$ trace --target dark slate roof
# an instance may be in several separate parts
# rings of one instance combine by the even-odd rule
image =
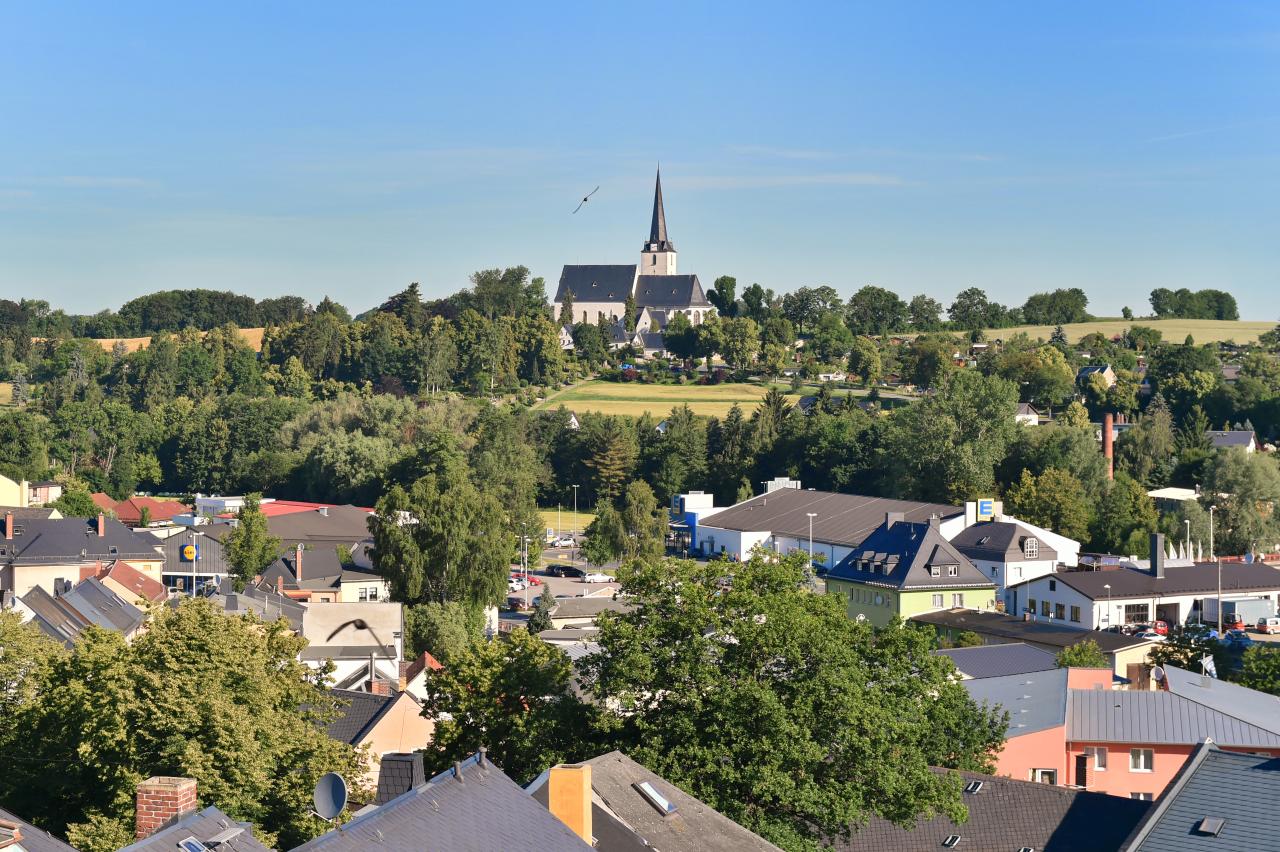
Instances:
[[[971,852],[1017,852],[1024,847],[1040,852],[1118,852],[1127,834],[1151,810],[1151,803],[1104,794],[961,771],[962,783],[982,782],[977,792],[964,792],[961,797],[968,811],[968,821],[959,826],[942,815],[929,819],[918,818],[913,828],[901,828],[879,817],[872,817],[866,826],[855,831],[850,841],[835,840],[832,847],[839,852],[862,850],[876,852],[936,852],[951,834],[962,837],[956,849]]]
[[[1261,850],[1276,848],[1275,808],[1280,799],[1280,758],[1222,751],[1211,742],[1198,747],[1180,770],[1151,811],[1128,839],[1127,852],[1200,852],[1204,850]],[[1207,817],[1224,820],[1217,837],[1207,832],[1201,822]]]
[[[1112,368],[1108,363],[1103,365],[1087,365],[1078,369],[1077,374],[1077,379],[1086,377],[1094,373],[1103,373]]]
[[[178,842],[192,836],[216,852],[272,852],[255,838],[251,824],[236,821],[216,807],[208,807],[203,810],[191,813],[148,837],[123,848],[118,852],[172,852],[179,849]]]
[[[1023,551],[1024,541],[1029,538],[1036,538],[1017,524],[1005,521],[991,521],[971,525],[951,539],[951,544],[962,553],[971,558],[1003,562],[1022,561],[1028,560]],[[1038,555],[1033,559],[1057,561],[1058,553],[1044,541],[1038,538]]]
[[[422,752],[412,753],[389,753],[382,755],[379,764],[378,783],[375,804],[381,805],[416,787],[426,783]]]
[[[565,824],[536,802],[491,762],[474,756],[461,763],[461,779],[450,770],[379,807],[365,812],[343,825],[341,831],[331,831],[297,848],[293,852],[309,852],[313,850],[362,852],[372,849],[403,850],[448,850],[452,852],[493,852],[499,850],[590,850]]]
[[[653,848],[665,852],[779,852],[779,848],[753,833],[619,751],[612,751],[584,762],[591,767],[591,782],[594,795],[592,825],[598,848],[604,850]],[[646,782],[677,808],[671,815],[661,815],[636,786]],[[545,806],[548,794],[547,772],[528,787],[533,797]]]
[[[609,302],[624,303],[632,291],[636,276],[635,264],[614,265],[597,264],[593,265],[564,265],[554,302],[563,303],[568,292],[572,292],[574,303],[599,302]]]
[[[1064,571],[1053,574],[1052,578],[1067,585],[1093,600],[1105,599],[1109,592],[1103,587],[1109,583],[1111,599],[1138,597],[1145,598],[1202,593],[1215,594],[1218,587],[1218,574],[1216,562],[1187,565],[1166,565],[1164,579],[1156,579],[1150,570],[1124,567],[1101,571]],[[1280,591],[1280,570],[1260,562],[1256,563],[1222,563],[1222,589],[1224,593],[1247,591]],[[1028,580],[1018,586],[1037,581]]]
[[[1056,668],[1056,658],[1054,654],[1039,648],[1019,642],[998,644],[937,650],[935,654],[950,658],[958,671],[974,679],[1009,676],[1050,670]]]
[[[660,172],[660,168],[656,174],[655,191],[649,239],[644,246],[645,251],[675,251],[674,245],[668,238],[662,192]]]
[[[57,510],[52,507],[16,507],[0,506],[0,530],[3,530],[3,516],[11,513],[16,521],[24,521],[32,519],[48,520]]]
[[[647,351],[661,351],[665,349],[665,339],[663,333],[659,331],[641,332],[640,335],[643,348]]]
[[[1280,733],[1249,724],[1227,714],[1166,691],[1119,691],[1072,689],[1069,698],[1068,740],[1085,742],[1121,742],[1183,745],[1200,743],[1207,737],[1223,745],[1274,748],[1280,748]]]
[[[780,489],[768,494],[758,496],[700,519],[699,526],[746,531],[770,530],[773,534],[807,539],[809,527],[807,513],[814,512],[813,533],[814,541],[852,547],[861,543],[869,534],[883,523],[888,512],[901,512],[908,522],[926,521],[935,513],[945,518],[964,513],[962,508],[937,504],[831,492],[793,489]]]
[[[1067,720],[1067,682],[1068,670],[1056,668],[1048,671],[962,681],[974,701],[1003,707],[1010,715],[1007,737],[1011,738],[1064,725]]]
[[[993,583],[943,537],[936,522],[915,523],[898,521],[883,524],[873,532],[846,557],[829,570],[828,579],[846,580],[867,585],[901,589],[926,588],[994,587]],[[956,568],[957,576],[950,576],[951,567]],[[935,567],[939,576],[931,576]]]
[[[50,834],[30,824],[0,807],[0,819],[18,825],[22,838],[20,847],[28,852],[78,852],[75,848]]]
[[[1246,723],[1280,734],[1280,697],[1217,678],[1204,678],[1200,674],[1167,664],[1163,668],[1166,674],[1166,684],[1169,691],[1184,698],[1234,717]]]
[[[144,612],[122,599],[96,578],[91,577],[80,582],[58,599],[65,605],[71,607],[94,624],[105,629],[118,631],[125,634],[129,634],[142,624],[146,617]]]
[[[329,724],[326,732],[333,739],[353,745],[357,745],[390,709],[399,695],[379,695],[363,692],[335,689],[330,689],[328,693],[339,701],[338,711],[340,715]]]
[[[1095,641],[1103,652],[1109,653],[1141,645],[1151,645],[1149,640],[1110,632],[1073,629],[1047,622],[1029,621],[995,612],[982,612],[965,609],[954,609],[911,615],[911,620],[961,631],[970,631],[1012,640],[1064,648],[1089,640]]]
[[[697,275],[683,274],[681,275],[639,275],[636,281],[635,299],[637,306],[668,309],[675,308],[710,308],[712,304],[707,300]]]
[[[144,560],[160,560],[159,541],[149,533],[136,533],[115,519],[106,518],[104,522],[104,536],[97,535],[98,519],[62,518],[58,519],[25,519],[15,525],[19,531],[12,540],[0,540],[0,547],[5,547],[6,555],[0,557],[0,564],[79,564],[85,561]]]
[[[1248,430],[1211,430],[1206,432],[1206,436],[1214,448],[1227,448],[1236,447],[1245,448],[1255,443],[1255,432]]]

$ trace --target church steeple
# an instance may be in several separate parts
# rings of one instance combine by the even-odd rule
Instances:
[[[657,172],[650,233],[649,238],[642,248],[641,275],[676,275],[676,250],[672,242],[668,238],[662,192],[660,167]]]

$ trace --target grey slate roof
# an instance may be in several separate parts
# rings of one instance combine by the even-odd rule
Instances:
[[[150,836],[123,848],[118,852],[172,852],[179,849],[178,842],[189,837],[194,837],[216,852],[273,852],[254,837],[251,824],[237,822],[216,807],[209,807],[185,816],[173,824],[156,832]],[[214,843],[214,837],[220,838]]]
[[[390,753],[382,755],[379,763],[378,782],[375,804],[381,805],[426,782],[422,752],[412,753]]]
[[[1077,742],[1118,742],[1164,744],[1197,744],[1207,737],[1222,745],[1280,748],[1280,734],[1251,724],[1175,694],[1163,691],[1093,690],[1074,689],[1069,691],[1069,710],[1068,739]]]
[[[974,701],[1003,707],[1010,714],[1007,737],[1011,738],[1063,725],[1067,722],[1068,700],[1067,669],[1055,669],[1048,671],[962,681]]]
[[[42,632],[69,647],[73,645],[77,636],[89,624],[88,620],[71,610],[66,609],[59,605],[56,599],[40,586],[35,586],[21,598],[24,605],[33,612],[33,620]]]
[[[1255,433],[1250,430],[1208,430],[1206,435],[1213,447],[1219,449],[1236,447],[1245,448],[1255,443]]]
[[[955,849],[970,852],[1015,852],[1026,847],[1038,852],[1118,852],[1127,834],[1151,810],[1151,803],[1104,794],[961,771],[963,783],[982,782],[976,793],[964,792],[961,798],[968,811],[968,821],[959,826],[942,815],[929,820],[918,819],[915,826],[907,830],[875,816],[848,841],[836,840],[833,845],[838,852],[937,852],[950,834],[962,837]]]
[[[970,558],[1004,562],[1026,561],[1030,558],[1024,555],[1024,543],[1027,538],[1036,538],[1014,522],[992,521],[971,525],[951,539],[951,545]],[[1057,552],[1044,541],[1037,538],[1038,552],[1034,560],[1058,560]]]
[[[389,710],[398,698],[398,694],[384,696],[369,693],[336,689],[329,689],[329,694],[339,700],[339,715],[327,728],[328,735],[333,739],[356,746]]]
[[[1156,579],[1149,570],[1123,567],[1105,571],[1063,571],[1053,574],[1052,578],[1073,588],[1092,600],[1107,599],[1108,593],[1104,586],[1110,584],[1110,595],[1113,600],[1136,597],[1147,598],[1170,595],[1205,593],[1216,594],[1218,579],[1216,563],[1205,562],[1191,565],[1166,565],[1164,579]],[[1222,563],[1222,589],[1225,594],[1246,591],[1261,591],[1274,592],[1280,590],[1280,571],[1264,563]],[[1014,585],[1023,585],[1034,580]]]
[[[128,634],[140,626],[145,619],[145,613],[122,599],[96,578],[90,577],[75,585],[72,590],[61,596],[61,601],[74,609],[92,623],[102,628]]]
[[[994,587],[993,583],[943,537],[935,520],[923,523],[898,522],[884,523],[830,570],[827,579],[842,579],[873,586],[902,589],[923,588]],[[936,568],[938,576],[931,575]],[[954,568],[956,576],[949,574]]]
[[[675,251],[675,247],[668,237],[665,216],[661,183],[660,168],[656,173],[654,201],[649,239],[644,246],[645,251]]]
[[[697,276],[690,274],[678,275],[641,275],[637,277],[635,289],[635,303],[640,307],[669,309],[680,308],[711,308]]]
[[[0,547],[6,551],[0,558],[0,564],[79,564],[86,561],[144,560],[157,561],[162,558],[158,550],[160,542],[150,534],[136,533],[115,519],[104,519],[104,536],[97,535],[98,518],[91,519],[73,518],[49,519],[24,519],[15,525],[18,531],[12,540],[0,539]]]
[[[1280,758],[1222,751],[1210,742],[1198,747],[1175,777],[1148,816],[1133,832],[1124,848],[1129,852],[1186,852],[1275,849],[1277,845],[1276,803],[1280,801]],[[1200,823],[1206,816],[1225,820],[1217,837],[1204,832]]]
[[[946,518],[964,513],[962,508],[944,505],[831,492],[791,489],[781,489],[768,494],[758,496],[700,519],[698,525],[742,531],[770,530],[775,535],[788,536],[807,540],[809,525],[807,513],[814,512],[813,533],[815,541],[851,547],[857,546],[874,530],[883,523],[888,512],[901,512],[908,522],[927,521],[934,513]]]
[[[38,520],[48,520],[57,510],[52,507],[20,507],[0,506],[0,531],[6,514],[12,514],[15,521]]]
[[[379,807],[365,812],[343,825],[341,832],[333,830],[296,848],[295,852],[384,850],[470,852],[494,852],[498,850],[584,850],[591,848],[488,760],[474,756],[462,762],[460,780],[451,769]]]
[[[75,848],[50,834],[30,824],[0,807],[0,820],[18,824],[22,837],[20,847],[28,852],[78,852]]]
[[[596,617],[604,611],[623,612],[628,610],[633,606],[628,601],[599,595],[598,597],[576,597],[557,600],[555,607],[551,614],[552,619]]]
[[[1074,629],[1040,621],[1028,621],[996,612],[982,612],[964,609],[954,609],[912,615],[911,620],[957,630],[966,630],[1010,640],[1063,648],[1088,640],[1095,641],[1103,652],[1109,653],[1141,645],[1149,645],[1151,641],[1117,633]]]
[[[1205,679],[1200,675],[1175,666],[1165,665],[1166,681],[1169,692],[1241,720],[1246,723],[1280,734],[1280,697],[1216,678]]]
[[[1017,675],[1050,670],[1056,668],[1056,656],[1048,651],[1023,643],[1009,643],[937,650],[935,654],[949,657],[961,673],[976,679]]]
[[[218,592],[207,596],[214,605],[220,607],[228,615],[241,615],[251,611],[265,621],[273,621],[282,617],[288,620],[292,629],[299,632],[302,628],[306,605],[279,594],[250,586],[238,594],[234,590],[234,583],[230,580],[225,578]]]
[[[563,303],[567,293],[572,292],[574,304],[590,302],[609,302],[624,303],[632,291],[636,276],[636,264],[613,265],[597,264],[593,265],[565,265],[562,270],[554,302]]]

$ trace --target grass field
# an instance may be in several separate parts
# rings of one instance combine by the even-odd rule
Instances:
[[[1099,331],[1109,337],[1122,333],[1131,325],[1147,326],[1160,330],[1165,341],[1181,343],[1189,333],[1197,343],[1232,341],[1239,343],[1255,343],[1259,335],[1276,327],[1276,321],[1231,321],[1183,319],[1149,320],[1138,319],[1131,321],[1122,319],[1065,325],[1064,330],[1070,342],[1075,343],[1085,336]],[[985,330],[988,339],[1006,339],[1022,331],[1033,339],[1040,338],[1047,340],[1056,327],[1047,325],[1039,325]]]
[[[0,406],[10,405],[12,402],[12,383],[6,382],[0,382]]]
[[[571,532],[576,529],[580,534],[594,519],[594,514],[586,511],[580,511],[576,513],[571,509],[563,509],[559,514],[560,529],[565,532]],[[557,523],[557,512],[555,508],[540,510],[545,526],[552,529],[556,529]]]
[[[673,407],[686,402],[697,415],[724,416],[736,402],[747,416],[753,411],[767,391],[767,386],[744,383],[727,383],[716,385],[658,385],[634,383],[621,383],[593,380],[581,383],[549,397],[540,407],[555,409],[561,405],[574,412],[592,411],[605,414],[639,416],[647,412],[656,417],[668,415]],[[788,396],[793,403],[796,397]]]

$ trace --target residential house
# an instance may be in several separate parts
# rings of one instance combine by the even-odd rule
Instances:
[[[1205,433],[1208,440],[1214,449],[1227,449],[1238,448],[1247,453],[1257,452],[1258,446],[1255,433],[1251,430],[1210,430]]]
[[[4,515],[4,534],[0,542],[0,590],[11,590],[17,598],[23,596],[35,586],[40,586],[52,594],[57,580],[74,581],[96,574],[103,564],[126,560],[136,569],[156,580],[160,580],[163,561],[158,542],[151,536],[134,532],[119,522],[100,513],[96,519],[67,518],[19,520],[11,511]]]
[[[52,480],[45,480],[28,484],[28,506],[38,507],[53,503],[61,497],[64,491],[64,487],[62,483]]]
[[[949,848],[978,852],[1119,852],[1128,834],[1150,813],[1150,804],[1082,790],[961,771],[962,799],[968,818],[964,823],[956,823],[940,813],[931,818],[919,817],[907,828],[877,816],[871,816],[865,826],[857,828],[850,839],[833,838],[830,845],[835,852],[932,852]],[[938,775],[950,771],[936,768]]]
[[[619,751],[612,751],[581,763],[551,767],[526,788],[532,798],[602,852],[628,852],[647,849],[682,852],[781,852],[777,846],[756,835]]]
[[[1083,388],[1090,380],[1092,376],[1097,375],[1101,377],[1108,390],[1117,382],[1117,377],[1111,365],[1105,365],[1089,365],[1079,368],[1076,375],[1076,384]]]
[[[136,607],[145,610],[148,606],[160,603],[168,598],[168,592],[163,584],[125,562],[116,562],[108,567],[104,567],[98,578],[104,585],[122,599]]]
[[[431,741],[435,727],[435,721],[422,717],[422,704],[408,692],[392,690],[386,694],[336,689],[329,689],[329,694],[339,701],[339,715],[327,726],[327,732],[331,738],[358,748],[368,746],[370,754],[377,760],[387,753],[413,752],[425,748]],[[377,787],[380,769],[379,763],[374,763],[363,782],[366,786]]]
[[[135,824],[137,841],[123,848],[118,852],[204,852],[273,852],[254,837],[251,823],[236,821],[217,807],[209,807],[199,810],[197,803],[197,781],[191,778],[154,776],[140,783],[136,791]]]
[[[1007,611],[1016,612],[1007,590],[1007,585],[1054,573],[1058,564],[1058,553],[1049,542],[1015,522],[1002,520],[979,523],[967,527],[950,540],[956,550],[970,559],[975,566],[995,584],[999,603]]]
[[[306,664],[317,669],[329,661],[334,664],[333,683],[344,683],[358,671],[367,670],[372,656],[376,677],[363,679],[398,683],[403,651],[404,614],[402,604],[393,602],[335,603],[307,605],[303,613],[301,635],[309,641],[299,658]]]
[[[492,852],[496,850],[588,850],[590,846],[495,766],[482,751],[379,806],[362,809],[351,821],[296,848],[293,852],[364,852],[371,849],[417,850],[426,847],[454,852]]]
[[[19,508],[28,508],[30,497],[30,483],[25,480],[15,481],[0,474],[0,506]]]
[[[1085,641],[1093,641],[1107,657],[1115,674],[1137,682],[1141,679],[1153,642],[1147,639],[1112,632],[1080,630],[1054,622],[1036,621],[995,612],[980,612],[964,609],[919,613],[912,617],[913,621],[932,625],[942,639],[953,643],[964,634],[974,633],[987,644],[999,644],[1013,641],[1022,642],[1054,654]]]
[[[864,539],[861,545],[834,566],[826,575],[826,593],[844,598],[849,618],[884,626],[895,617],[908,618],[919,613],[958,607],[992,609],[995,605],[995,584],[943,537],[940,518],[934,517],[923,523],[905,522],[902,512],[887,512],[882,525]]]
[[[1029,404],[1020,402],[1017,406],[1014,418],[1016,424],[1026,426],[1036,426],[1040,424],[1043,416],[1039,411]]]
[[[932,652],[936,655],[949,657],[962,679],[969,679],[1021,675],[1056,669],[1056,655],[1045,650],[1022,642],[939,649]]]
[[[388,581],[377,575],[355,568],[349,563],[344,564],[336,547],[331,544],[321,543],[309,550],[300,542],[295,545],[292,553],[282,556],[262,573],[260,583],[292,598],[311,603],[385,601],[390,599],[390,589]]]
[[[567,351],[573,350],[575,345],[574,341],[572,328],[561,325],[558,330],[558,341],[561,349]]]
[[[1126,852],[1219,852],[1224,849],[1241,850],[1258,850],[1276,847],[1275,805],[1280,801],[1280,760],[1264,755],[1244,754],[1223,750],[1215,742],[1206,742],[1197,746],[1191,757],[1185,761],[1155,805],[1134,830],[1123,847]]]
[[[64,517],[58,509],[51,507],[26,507],[6,506],[0,503],[0,519],[7,514],[12,514],[19,523],[29,520],[41,520],[60,519]],[[4,529],[0,528],[1,535]]]
[[[427,697],[426,682],[431,673],[443,670],[443,665],[433,655],[425,651],[415,660],[402,662],[400,668],[400,689],[412,695],[420,701],[424,701]]]
[[[143,496],[135,496],[116,502],[112,510],[116,518],[129,527],[160,526],[171,524],[176,516],[188,512],[189,507],[177,499],[161,499]],[[146,514],[147,524],[143,523],[143,515]]]
[[[1062,571],[1011,585],[1008,590],[1011,612],[1024,612],[1037,618],[1085,630],[1097,630],[1117,626],[1149,623],[1156,618],[1174,626],[1193,621],[1203,612],[1206,599],[1223,599],[1267,598],[1280,603],[1280,571],[1263,563],[1224,562],[1221,566],[1221,586],[1217,563],[1166,564],[1163,535],[1155,534],[1153,538],[1151,568],[1124,566],[1098,571]]]
[[[215,607],[229,616],[239,616],[251,613],[264,621],[274,621],[281,618],[286,619],[295,633],[302,634],[304,617],[307,610],[307,605],[270,591],[249,586],[240,592],[236,592],[232,581],[224,579],[219,587],[205,586],[202,593]],[[181,600],[181,595],[172,599],[175,605]]]
[[[146,612],[123,599],[95,577],[90,577],[71,587],[69,581],[63,581],[64,587],[51,595],[40,586],[34,586],[20,599],[17,608],[41,629],[48,636],[70,647],[82,632],[91,625],[119,632],[129,641],[142,630],[146,620]]]
[[[23,820],[0,807],[0,850],[7,852],[78,852],[75,848],[50,834]]]

